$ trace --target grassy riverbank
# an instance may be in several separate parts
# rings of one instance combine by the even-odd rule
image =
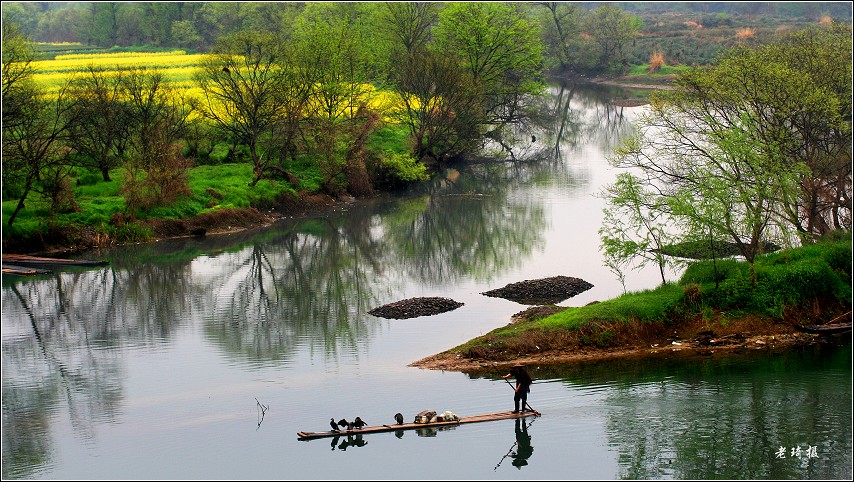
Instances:
[[[305,156],[287,163],[288,178],[263,179],[253,186],[248,186],[253,177],[252,163],[227,160],[209,160],[207,164],[196,165],[187,171],[188,193],[171,204],[129,213],[124,192],[125,169],[121,167],[110,170],[110,181],[104,181],[99,172],[82,168],[72,169],[70,190],[75,209],[60,213],[52,213],[49,199],[34,192],[30,193],[12,226],[8,222],[18,203],[14,198],[2,202],[2,235],[3,251],[8,253],[37,254],[79,251],[99,247],[130,243],[150,242],[159,239],[192,235],[201,232],[208,234],[227,232],[266,225],[279,218],[330,209],[343,201],[322,192],[320,170],[316,161]],[[398,125],[389,125],[377,131],[368,143],[366,156],[378,160],[383,152],[406,152],[406,127]]]
[[[536,307],[517,314],[509,324],[447,351],[415,362],[412,366],[435,369],[466,371],[518,362],[533,363],[561,363],[602,357],[623,356],[679,351],[700,351],[709,354],[717,350],[756,348],[810,342],[817,336],[798,332],[794,326],[820,324],[841,316],[843,321],[850,321],[851,301],[852,241],[849,233],[840,233],[810,246],[776,252],[758,257],[755,262],[756,284],[751,284],[748,263],[732,259],[696,262],[690,265],[679,280],[650,290],[628,293],[614,299],[572,308],[554,306]]]

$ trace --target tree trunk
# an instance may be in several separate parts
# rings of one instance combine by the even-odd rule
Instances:
[[[20,210],[24,207],[24,201],[32,187],[32,180],[28,179],[25,185],[24,191],[21,196],[17,204],[15,209],[9,219],[8,224],[10,226],[12,226],[15,219]]]

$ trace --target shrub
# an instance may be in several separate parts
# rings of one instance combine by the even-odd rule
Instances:
[[[827,249],[823,250],[821,256],[831,269],[835,271],[843,280],[850,284],[852,271],[852,257],[851,244],[840,244],[829,245]]]
[[[734,259],[720,259],[716,260],[706,260],[693,263],[688,266],[679,281],[680,285],[713,283],[731,279],[740,282],[747,279],[747,265]]]
[[[117,243],[127,243],[146,242],[150,240],[153,236],[151,228],[135,222],[128,223],[125,223],[120,226],[115,227],[113,235]]]
[[[230,153],[230,144],[225,142],[220,142],[215,145],[208,155],[208,158],[211,164],[220,164],[227,161],[229,157]]]
[[[736,30],[736,39],[743,40],[747,39],[752,38],[756,35],[756,30],[748,27],[743,27],[745,28],[740,28]]]
[[[665,64],[663,53],[659,50],[654,50],[650,56],[649,61],[649,73],[658,73]]]
[[[190,195],[188,172],[191,166],[191,161],[180,155],[180,146],[168,143],[163,137],[158,136],[151,142],[152,152],[148,152],[144,161],[136,160],[130,162],[126,171],[127,176],[121,189],[126,201],[126,205],[130,212],[148,211],[154,208],[170,205],[182,198]],[[156,134],[162,132],[157,129]]]
[[[418,161],[408,153],[397,153],[387,152],[381,162],[383,167],[389,171],[395,177],[403,181],[424,181],[428,179],[426,172],[426,166]]]

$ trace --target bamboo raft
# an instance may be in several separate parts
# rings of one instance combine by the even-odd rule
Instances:
[[[2,254],[2,272],[8,274],[29,275],[51,273],[50,268],[65,267],[91,267],[104,266],[110,264],[106,261],[77,260],[40,257],[16,254]]]
[[[26,267],[2,263],[2,273],[6,274],[25,275],[47,274],[52,272],[49,270],[43,269],[30,267]]]
[[[831,324],[808,326],[797,325],[796,329],[807,333],[816,334],[827,334],[825,335],[843,333],[852,330],[852,323],[837,323],[835,324]]]
[[[794,326],[797,330],[813,334],[818,334],[827,335],[847,332],[853,328],[850,320],[846,322],[837,322],[843,318],[850,318],[852,312],[850,311],[835,318],[829,322],[824,324],[818,325],[804,326],[796,323]]]
[[[498,412],[466,417],[462,417],[457,421],[448,421],[428,423],[416,423],[388,424],[376,426],[369,426],[359,429],[318,432],[297,432],[298,440],[309,440],[318,438],[331,437],[345,435],[356,435],[370,433],[390,432],[391,431],[416,429],[430,427],[441,427],[456,426],[462,424],[501,420],[506,419],[523,418],[531,416],[540,416],[539,412],[531,411],[526,411],[519,413],[513,413],[511,410],[506,412]]]

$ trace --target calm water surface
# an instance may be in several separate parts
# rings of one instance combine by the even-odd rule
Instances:
[[[368,434],[363,437],[298,441],[295,432],[326,430],[329,419],[363,417],[370,425],[391,423],[397,411],[410,419],[424,408],[473,415],[512,408],[512,390],[494,373],[471,374],[421,370],[406,365],[502,326],[526,306],[480,294],[515,281],[561,275],[583,278],[595,287],[560,304],[571,307],[620,295],[624,288],[602,264],[597,233],[603,203],[593,195],[615,177],[604,158],[630,129],[639,108],[613,108],[603,101],[631,94],[611,89],[556,89],[542,108],[551,122],[519,134],[526,140],[535,131],[537,143],[519,142],[513,155],[524,162],[473,166],[450,172],[424,194],[360,202],[317,218],[284,220],[271,227],[232,235],[124,247],[89,255],[110,260],[110,267],[68,271],[36,278],[2,277],[2,475],[4,479],[453,479],[777,478],[786,479],[848,478],[852,472],[851,343],[775,353],[748,353],[741,356],[595,363],[569,367],[530,367],[536,380],[529,401],[544,416],[521,423],[512,420],[466,425],[443,431]],[[390,321],[366,313],[381,304],[419,296],[444,296],[465,304],[456,310],[435,316]],[[660,281],[654,268],[627,274],[627,290],[652,288]]]

